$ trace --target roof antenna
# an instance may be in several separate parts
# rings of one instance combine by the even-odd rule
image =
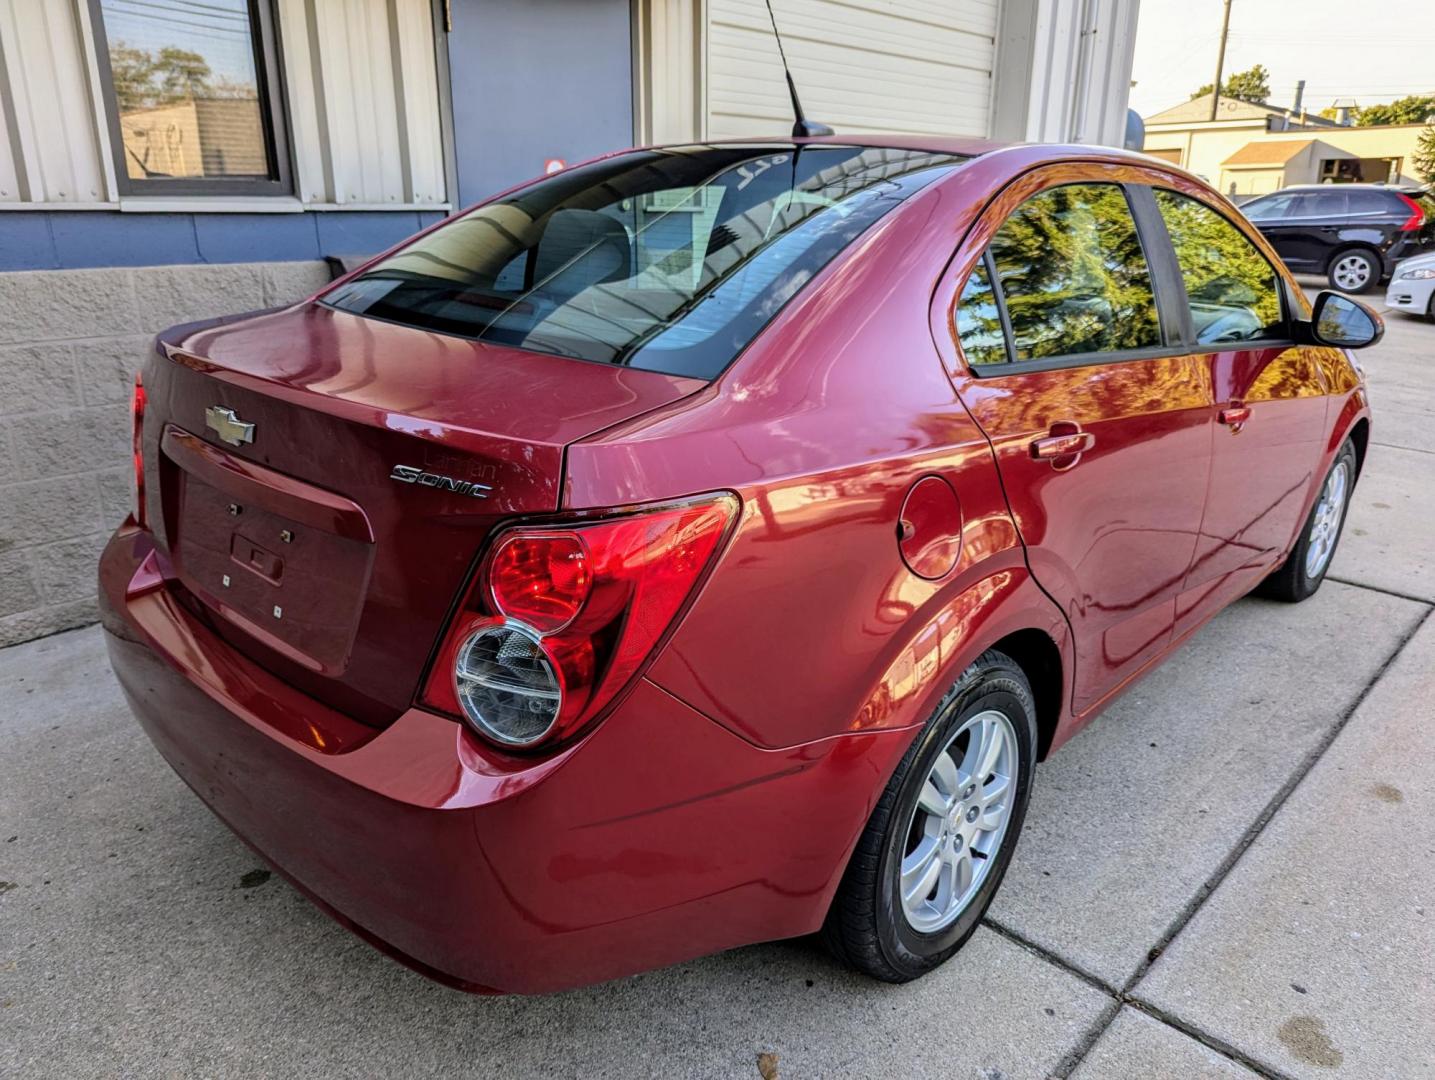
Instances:
[[[803,113],[797,90],[786,59],[782,41],[776,22],[771,0],[766,0],[767,7],[781,58],[795,116],[792,134],[793,138],[803,138],[835,134],[833,129],[828,125],[815,121],[809,121]]]

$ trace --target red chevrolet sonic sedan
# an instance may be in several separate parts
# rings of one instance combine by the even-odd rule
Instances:
[[[910,980],[948,959],[973,932],[1010,863],[1039,762],[1221,609],[1254,589],[1291,602],[1310,596],[1326,574],[1370,436],[1366,386],[1346,350],[1378,339],[1379,319],[1347,298],[1324,293],[1312,308],[1259,233],[1211,189],[1158,161],[1118,151],[870,137],[710,144],[620,152],[517,188],[422,234],[295,306],[174,328],[162,334],[134,395],[136,504],[101,558],[102,605],[112,663],[135,714],[165,758],[218,816],[342,924],[421,972],[467,990],[537,993],[602,980],[752,942],[821,931],[839,958],[881,979]]]

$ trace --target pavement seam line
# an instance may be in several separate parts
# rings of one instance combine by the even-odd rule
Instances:
[[[1372,441],[1371,445],[1389,449],[1426,454],[1435,454],[1435,450],[1426,448],[1412,447],[1396,444],[1377,441]]]
[[[1304,757],[1212,873],[1182,909],[1122,988],[1118,989],[1056,953],[986,916],[982,922],[996,933],[1113,998],[1117,1007],[1105,1011],[1078,1045],[1066,1054],[1051,1075],[1054,1080],[1067,1080],[1119,1015],[1120,1007],[1127,1004],[1164,1023],[1269,1080],[1288,1080],[1288,1075],[1276,1071],[1186,1021],[1134,996],[1134,989],[1239,862],[1359,710],[1379,682],[1430,618],[1433,609],[1428,601],[1417,601],[1425,610],[1363,686],[1347,710]]]
[[[1209,898],[1231,873],[1244,855],[1341,733],[1412,639],[1430,619],[1432,608],[1425,604],[1425,610],[1361,689],[1348,709],[1308,752],[1219,864],[1148,952],[1146,957],[1122,987],[1123,994],[1130,994],[1174,940],[1196,916]]]
[[[1164,1024],[1239,1064],[1266,1080],[1296,1080],[1292,1076],[1252,1057],[1237,1047],[1204,1031],[1193,1024],[1165,1011],[1147,1001],[1127,995],[1123,995],[1124,1002],[1134,1009]]]
[[[1185,1021],[1167,1014],[1152,1004],[1122,991],[1051,950],[987,916],[983,921],[984,926],[1015,945],[1086,983],[1112,999],[1077,1045],[1066,1053],[1050,1075],[1051,1080],[1066,1080],[1085,1059],[1119,1014],[1122,1007],[1128,1005],[1244,1067],[1266,1080],[1293,1080],[1288,1075],[1250,1057],[1237,1048]]]
[[[1382,587],[1359,582],[1334,576],[1328,574],[1325,580],[1351,587],[1365,590],[1420,604],[1427,607],[1432,605],[1435,601]]]
[[[983,923],[987,928],[1031,953],[1064,970],[1108,996],[1119,999],[1122,995],[1122,991],[1114,985],[1088,971],[1045,946],[1035,942],[1018,931],[995,920],[989,915],[983,919]]]

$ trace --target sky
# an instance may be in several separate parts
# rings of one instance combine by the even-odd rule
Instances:
[[[156,53],[165,46],[174,47],[202,55],[216,78],[252,85],[256,80],[247,0],[100,0],[108,42],[112,47],[118,43]]]
[[[1420,12],[1428,0],[1233,0],[1224,71],[1227,75],[1261,63],[1270,71],[1271,105],[1292,105],[1298,79],[1306,79],[1305,106],[1315,112],[1339,98],[1352,98],[1362,105],[1381,103],[1412,93],[1435,93],[1435,20]],[[1213,80],[1221,25],[1223,0],[1141,0],[1130,105],[1144,117],[1186,100],[1196,88]]]

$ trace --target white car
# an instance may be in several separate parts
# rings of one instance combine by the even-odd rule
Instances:
[[[1386,302],[1387,308],[1423,315],[1435,322],[1435,253],[1428,253],[1404,260],[1397,265],[1393,273],[1387,291]]]

